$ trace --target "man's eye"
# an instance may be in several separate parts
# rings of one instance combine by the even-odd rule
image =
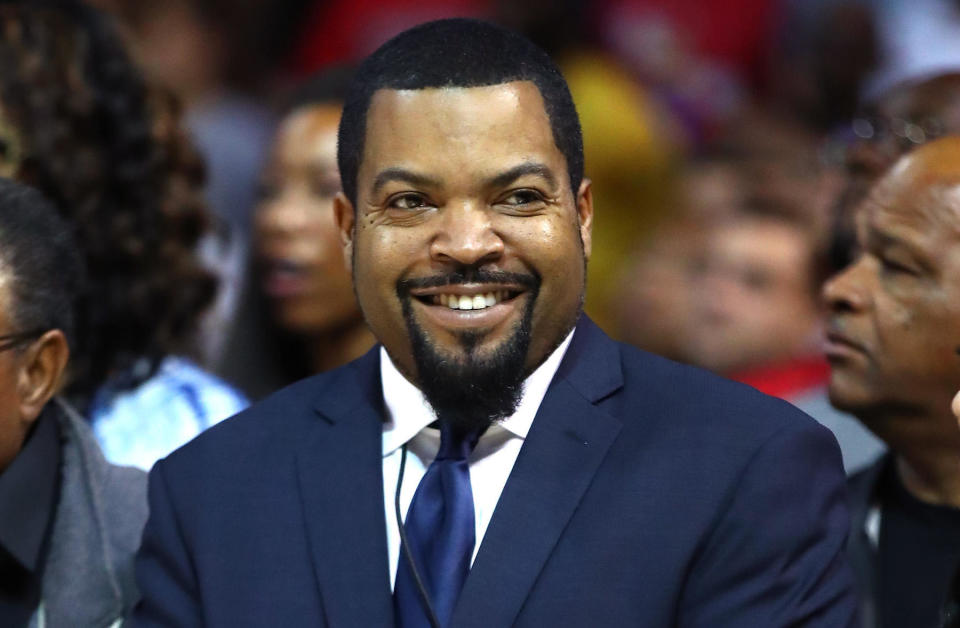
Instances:
[[[512,192],[504,198],[503,202],[508,205],[519,206],[527,205],[543,201],[542,195],[534,190],[518,190]]]
[[[914,269],[906,265],[885,257],[880,257],[880,261],[883,272],[889,274],[899,274],[916,275],[917,273]]]
[[[388,207],[404,210],[409,210],[418,209],[426,206],[427,204],[425,199],[421,196],[413,194],[404,194],[394,197],[388,201]]]

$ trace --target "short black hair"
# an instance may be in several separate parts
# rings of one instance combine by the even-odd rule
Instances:
[[[5,304],[13,326],[12,333],[22,333],[34,330],[60,329],[73,346],[76,304],[83,285],[84,275],[82,258],[70,228],[51,202],[35,189],[6,178],[0,178],[0,273],[11,280],[10,302]]]
[[[481,87],[517,81],[530,81],[536,85],[544,102],[555,143],[565,157],[572,193],[576,194],[583,176],[583,144],[580,124],[570,91],[560,71],[549,55],[523,36],[486,22],[463,17],[428,22],[405,31],[387,42],[361,63],[348,92],[339,128],[338,145],[338,162],[343,190],[352,203],[356,204],[357,176],[364,149],[367,112],[374,93],[380,89],[410,90],[449,87]]]

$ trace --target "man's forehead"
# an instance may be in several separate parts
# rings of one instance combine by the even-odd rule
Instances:
[[[369,117],[406,117],[424,113],[427,109],[433,117],[440,116],[435,122],[443,122],[443,113],[470,112],[479,122],[496,114],[523,109],[529,113],[541,112],[546,119],[545,106],[539,90],[533,82],[524,80],[479,86],[463,87],[433,87],[418,89],[404,89],[382,88],[373,93],[368,114],[368,131],[370,130]]]
[[[382,89],[375,93],[368,116],[363,159],[360,169],[364,176],[375,176],[381,169],[391,167],[448,169],[451,160],[469,159],[469,170],[497,170],[527,162],[545,163],[552,166],[559,178],[566,161],[558,147],[538,88],[531,81],[516,81],[487,86],[430,88],[413,90]],[[504,159],[515,163],[505,164]]]
[[[949,182],[890,180],[879,185],[863,204],[857,218],[861,227],[892,234],[896,233],[918,237],[947,236],[954,238],[960,235],[960,182]]]

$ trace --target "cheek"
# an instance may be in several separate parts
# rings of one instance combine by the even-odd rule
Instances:
[[[396,293],[396,284],[399,278],[413,275],[412,271],[427,245],[421,242],[415,233],[405,229],[365,228],[360,226],[354,242],[355,252],[354,271],[357,291],[365,307],[376,302],[382,307],[386,306],[399,311],[400,308]]]
[[[542,281],[540,297],[537,306],[543,316],[566,318],[572,309],[579,305],[585,281],[583,250],[580,244],[578,232],[573,232],[567,224],[561,229],[548,225],[543,225],[531,230],[523,235],[517,253],[530,268],[540,275]]]
[[[887,312],[878,321],[878,336],[885,354],[906,372],[959,371],[960,362],[954,350],[960,342],[960,300],[941,292],[928,292],[924,294],[916,292],[911,299],[891,300],[885,304],[881,301],[878,305],[887,305],[882,309],[878,307],[878,313]]]

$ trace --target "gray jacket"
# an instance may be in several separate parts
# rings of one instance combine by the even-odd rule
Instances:
[[[141,470],[111,465],[105,460],[86,421],[65,402],[55,398],[46,409],[56,412],[60,428],[62,452],[62,471],[60,491],[42,582],[42,602],[30,625],[51,628],[104,628],[118,624],[129,615],[138,598],[133,575],[133,560],[147,515],[146,476]]]

